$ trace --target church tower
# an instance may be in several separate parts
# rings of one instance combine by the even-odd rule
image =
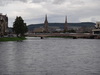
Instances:
[[[65,33],[68,29],[67,17],[66,15],[65,19],[64,30]]]
[[[44,27],[44,32],[46,32],[47,34],[48,30],[48,24],[47,15],[45,16]]]
[[[2,15],[2,13],[0,13],[0,36],[2,36],[6,34],[7,34],[8,30],[8,19],[7,15]]]

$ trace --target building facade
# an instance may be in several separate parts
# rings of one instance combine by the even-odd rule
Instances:
[[[100,35],[100,22],[97,22],[94,29],[92,31],[93,35]]]
[[[3,36],[7,34],[8,30],[8,19],[7,15],[2,15],[0,12],[0,36]]]

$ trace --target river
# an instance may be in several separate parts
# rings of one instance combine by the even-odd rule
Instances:
[[[38,37],[28,37],[27,40],[23,41],[13,42],[0,42],[0,75],[100,75],[100,40],[96,39],[74,39],[56,38],[47,38],[41,39]]]

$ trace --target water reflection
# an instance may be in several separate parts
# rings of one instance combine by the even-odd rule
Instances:
[[[52,38],[48,38],[42,39],[38,38],[34,37],[36,38],[28,38],[28,40],[20,42],[0,42],[0,75],[100,75],[100,50],[99,48],[100,44],[100,40],[81,39],[64,39],[58,38],[54,39]]]

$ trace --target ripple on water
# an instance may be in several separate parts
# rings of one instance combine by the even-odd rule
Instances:
[[[54,38],[47,38],[41,39],[38,37],[31,38],[33,37],[31,37],[24,41],[20,42],[0,42],[0,74],[3,75],[100,75],[100,51],[99,46],[100,48],[100,41],[98,40],[92,39],[72,39]]]

